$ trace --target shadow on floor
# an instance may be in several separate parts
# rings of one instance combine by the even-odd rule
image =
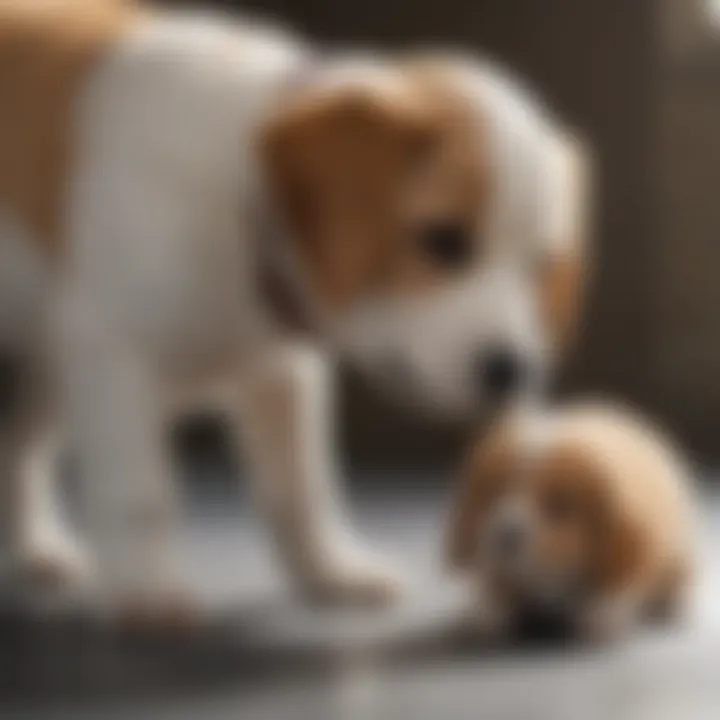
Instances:
[[[532,652],[562,652],[570,639],[566,628],[528,619],[511,645],[490,647],[473,637],[455,620],[431,624],[417,631],[387,637],[382,643],[360,630],[352,640],[346,632],[334,631],[332,617],[314,641],[301,637],[280,639],[257,631],[259,618],[269,614],[286,612],[283,603],[272,601],[221,614],[207,627],[154,635],[113,632],[94,627],[78,619],[40,619],[18,611],[6,611],[0,618],[0,701],[36,701],[95,697],[125,699],[210,691],[230,686],[236,689],[249,685],[322,679],[345,667],[356,658],[394,667],[430,663],[481,662],[515,654],[525,658]],[[335,618],[347,629],[349,618]]]

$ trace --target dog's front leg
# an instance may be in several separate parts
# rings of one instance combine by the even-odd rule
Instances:
[[[61,325],[61,377],[69,433],[78,464],[83,517],[97,575],[97,607],[121,619],[153,623],[173,622],[185,615],[187,606],[176,553],[177,511],[157,375],[148,360],[90,309],[84,308],[76,312],[69,310]]]
[[[398,588],[397,578],[384,563],[358,547],[348,526],[336,480],[335,455],[331,437],[333,428],[331,386],[326,358],[312,348],[300,345],[288,345],[258,357],[243,373],[236,419],[242,424],[242,435],[256,481],[258,498],[267,514],[280,555],[298,588],[313,600],[377,602],[390,599]]]

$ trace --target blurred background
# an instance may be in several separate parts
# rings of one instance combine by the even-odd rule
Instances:
[[[459,46],[494,56],[531,81],[562,118],[594,143],[598,161],[595,240],[595,276],[588,294],[583,333],[560,378],[563,391],[601,392],[631,400],[657,415],[707,463],[720,461],[720,386],[715,377],[720,363],[720,242],[720,202],[715,196],[720,183],[720,5],[716,0],[347,0],[225,0],[224,5],[282,19],[311,38],[326,44],[359,44],[391,49],[426,44]],[[365,469],[415,469],[443,463],[454,456],[463,435],[461,428],[438,427],[395,411],[358,378],[347,377],[341,406],[343,441],[352,465]],[[212,453],[217,436],[205,426],[194,426],[186,435],[192,451]]]

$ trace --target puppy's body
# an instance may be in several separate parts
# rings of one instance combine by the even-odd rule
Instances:
[[[300,43],[278,33],[223,18],[149,13],[124,0],[41,0],[26,6],[0,4],[0,344],[22,368],[22,391],[7,427],[4,553],[21,572],[80,566],[82,554],[50,503],[53,452],[61,426],[82,467],[82,491],[99,591],[114,608],[137,596],[156,604],[181,585],[173,555],[176,519],[165,433],[170,418],[203,404],[222,410],[247,448],[280,549],[294,578],[306,591],[351,597],[385,594],[392,583],[386,570],[354,546],[335,502],[325,345],[344,351],[378,374],[388,365],[406,368],[416,394],[438,410],[464,411],[491,398],[475,395],[476,361],[500,344],[538,371],[523,389],[533,386],[554,357],[576,306],[581,271],[575,168],[552,124],[521,91],[489,70],[451,61],[433,69],[361,58],[312,64]],[[312,338],[301,341],[264,281],[268,265],[312,327]],[[432,147],[430,158],[410,161],[417,148]],[[529,260],[541,257],[541,274]]]
[[[480,573],[489,622],[502,624],[527,605],[560,610],[590,635],[614,635],[650,614],[671,615],[682,609],[693,564],[692,517],[688,473],[679,454],[662,435],[645,421],[616,407],[578,404],[529,416],[516,416],[496,429],[472,454],[461,489],[450,535],[450,553],[455,565]],[[502,546],[503,533],[517,534],[517,546]]]

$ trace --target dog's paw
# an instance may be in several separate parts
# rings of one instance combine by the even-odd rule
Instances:
[[[69,534],[58,531],[46,534],[22,545],[13,556],[11,572],[11,581],[17,590],[28,597],[43,601],[51,601],[78,592],[82,592],[88,585],[92,572],[90,559],[83,545]]]
[[[189,592],[177,592],[148,593],[128,596],[114,606],[111,613],[106,617],[112,628],[125,635],[146,637],[151,636],[176,637],[192,634],[202,625],[204,615],[199,603]]]
[[[73,608],[85,622],[98,630],[123,637],[180,637],[192,634],[206,624],[208,613],[197,596],[180,584],[160,584],[148,586],[120,587],[114,583],[111,587],[97,582],[97,577],[88,591],[78,598]]]
[[[390,604],[401,595],[404,585],[402,575],[387,562],[369,553],[353,549],[325,558],[321,563],[314,563],[299,577],[299,587],[304,597],[313,603],[324,604],[342,604],[380,606]]]

